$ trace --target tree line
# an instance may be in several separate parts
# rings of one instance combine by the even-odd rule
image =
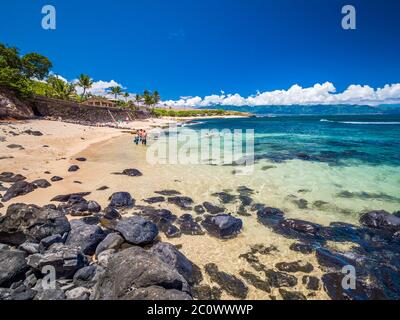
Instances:
[[[18,49],[14,47],[10,47],[0,43],[0,86],[9,88],[23,97],[28,97],[35,94],[65,100],[75,101],[82,103],[88,99],[96,96],[90,93],[90,89],[93,87],[94,81],[89,75],[81,74],[75,82],[68,82],[56,75],[50,73],[53,66],[52,62],[46,57],[37,53],[31,53],[21,56]],[[151,92],[146,90],[141,94],[132,95],[124,91],[122,87],[118,86],[108,88],[107,92],[114,97],[119,107],[127,107],[136,109],[143,105],[153,109],[162,99],[157,91]],[[78,95],[77,88],[81,88],[82,93]]]

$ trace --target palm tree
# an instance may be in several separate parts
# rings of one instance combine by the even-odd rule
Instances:
[[[66,82],[61,79],[57,76],[50,76],[47,81],[47,82],[50,86],[52,89],[51,96],[52,96],[56,98],[66,100],[70,100],[76,95],[75,84]]]
[[[147,90],[145,90],[143,94],[143,98],[145,105],[149,107],[150,106],[153,104],[153,98],[149,91]]]
[[[110,93],[113,94],[114,94],[115,100],[117,100],[117,96],[121,95],[122,93],[122,88],[119,86],[114,86],[116,87],[111,87],[110,89]]]
[[[154,91],[152,96],[153,104],[153,105],[157,105],[160,102],[161,98],[157,90],[155,91]]]
[[[139,107],[141,100],[142,102],[142,97],[138,94],[136,94],[135,99],[137,106]]]
[[[81,97],[83,98],[85,95],[87,90],[91,88],[93,84],[93,80],[87,75],[83,74],[81,74],[78,79],[78,84],[82,89],[83,87],[83,92]]]
[[[128,92],[125,92],[123,95],[125,99],[126,104],[128,101],[128,99],[130,95]]]

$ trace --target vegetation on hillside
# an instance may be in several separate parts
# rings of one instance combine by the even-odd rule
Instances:
[[[244,113],[233,111],[224,110],[218,109],[213,110],[203,109],[198,109],[182,110],[172,109],[156,108],[152,111],[156,116],[161,117],[167,116],[170,117],[196,117],[219,116],[243,116],[250,115]]]

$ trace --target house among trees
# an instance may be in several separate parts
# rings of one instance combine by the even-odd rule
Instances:
[[[96,98],[91,98],[82,103],[85,105],[93,106],[110,107],[116,107],[117,105],[116,103],[105,98],[94,97]]]

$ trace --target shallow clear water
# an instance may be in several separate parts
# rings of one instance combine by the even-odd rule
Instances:
[[[246,176],[239,175],[244,168],[240,166],[212,165],[182,165],[168,166],[167,174],[179,173],[191,179],[182,178],[184,184],[189,181],[188,192],[196,190],[196,194],[206,195],[209,191],[218,192],[224,189],[235,189],[239,186],[245,185],[257,191],[254,200],[284,209],[290,214],[297,217],[323,223],[334,221],[344,221],[356,223],[360,213],[366,210],[381,209],[395,211],[400,209],[400,116],[309,116],[204,120],[192,123],[190,129],[198,131],[216,129],[220,131],[227,129],[254,129],[255,135],[254,139],[255,167],[254,172]],[[203,134],[201,139],[208,139]]]

